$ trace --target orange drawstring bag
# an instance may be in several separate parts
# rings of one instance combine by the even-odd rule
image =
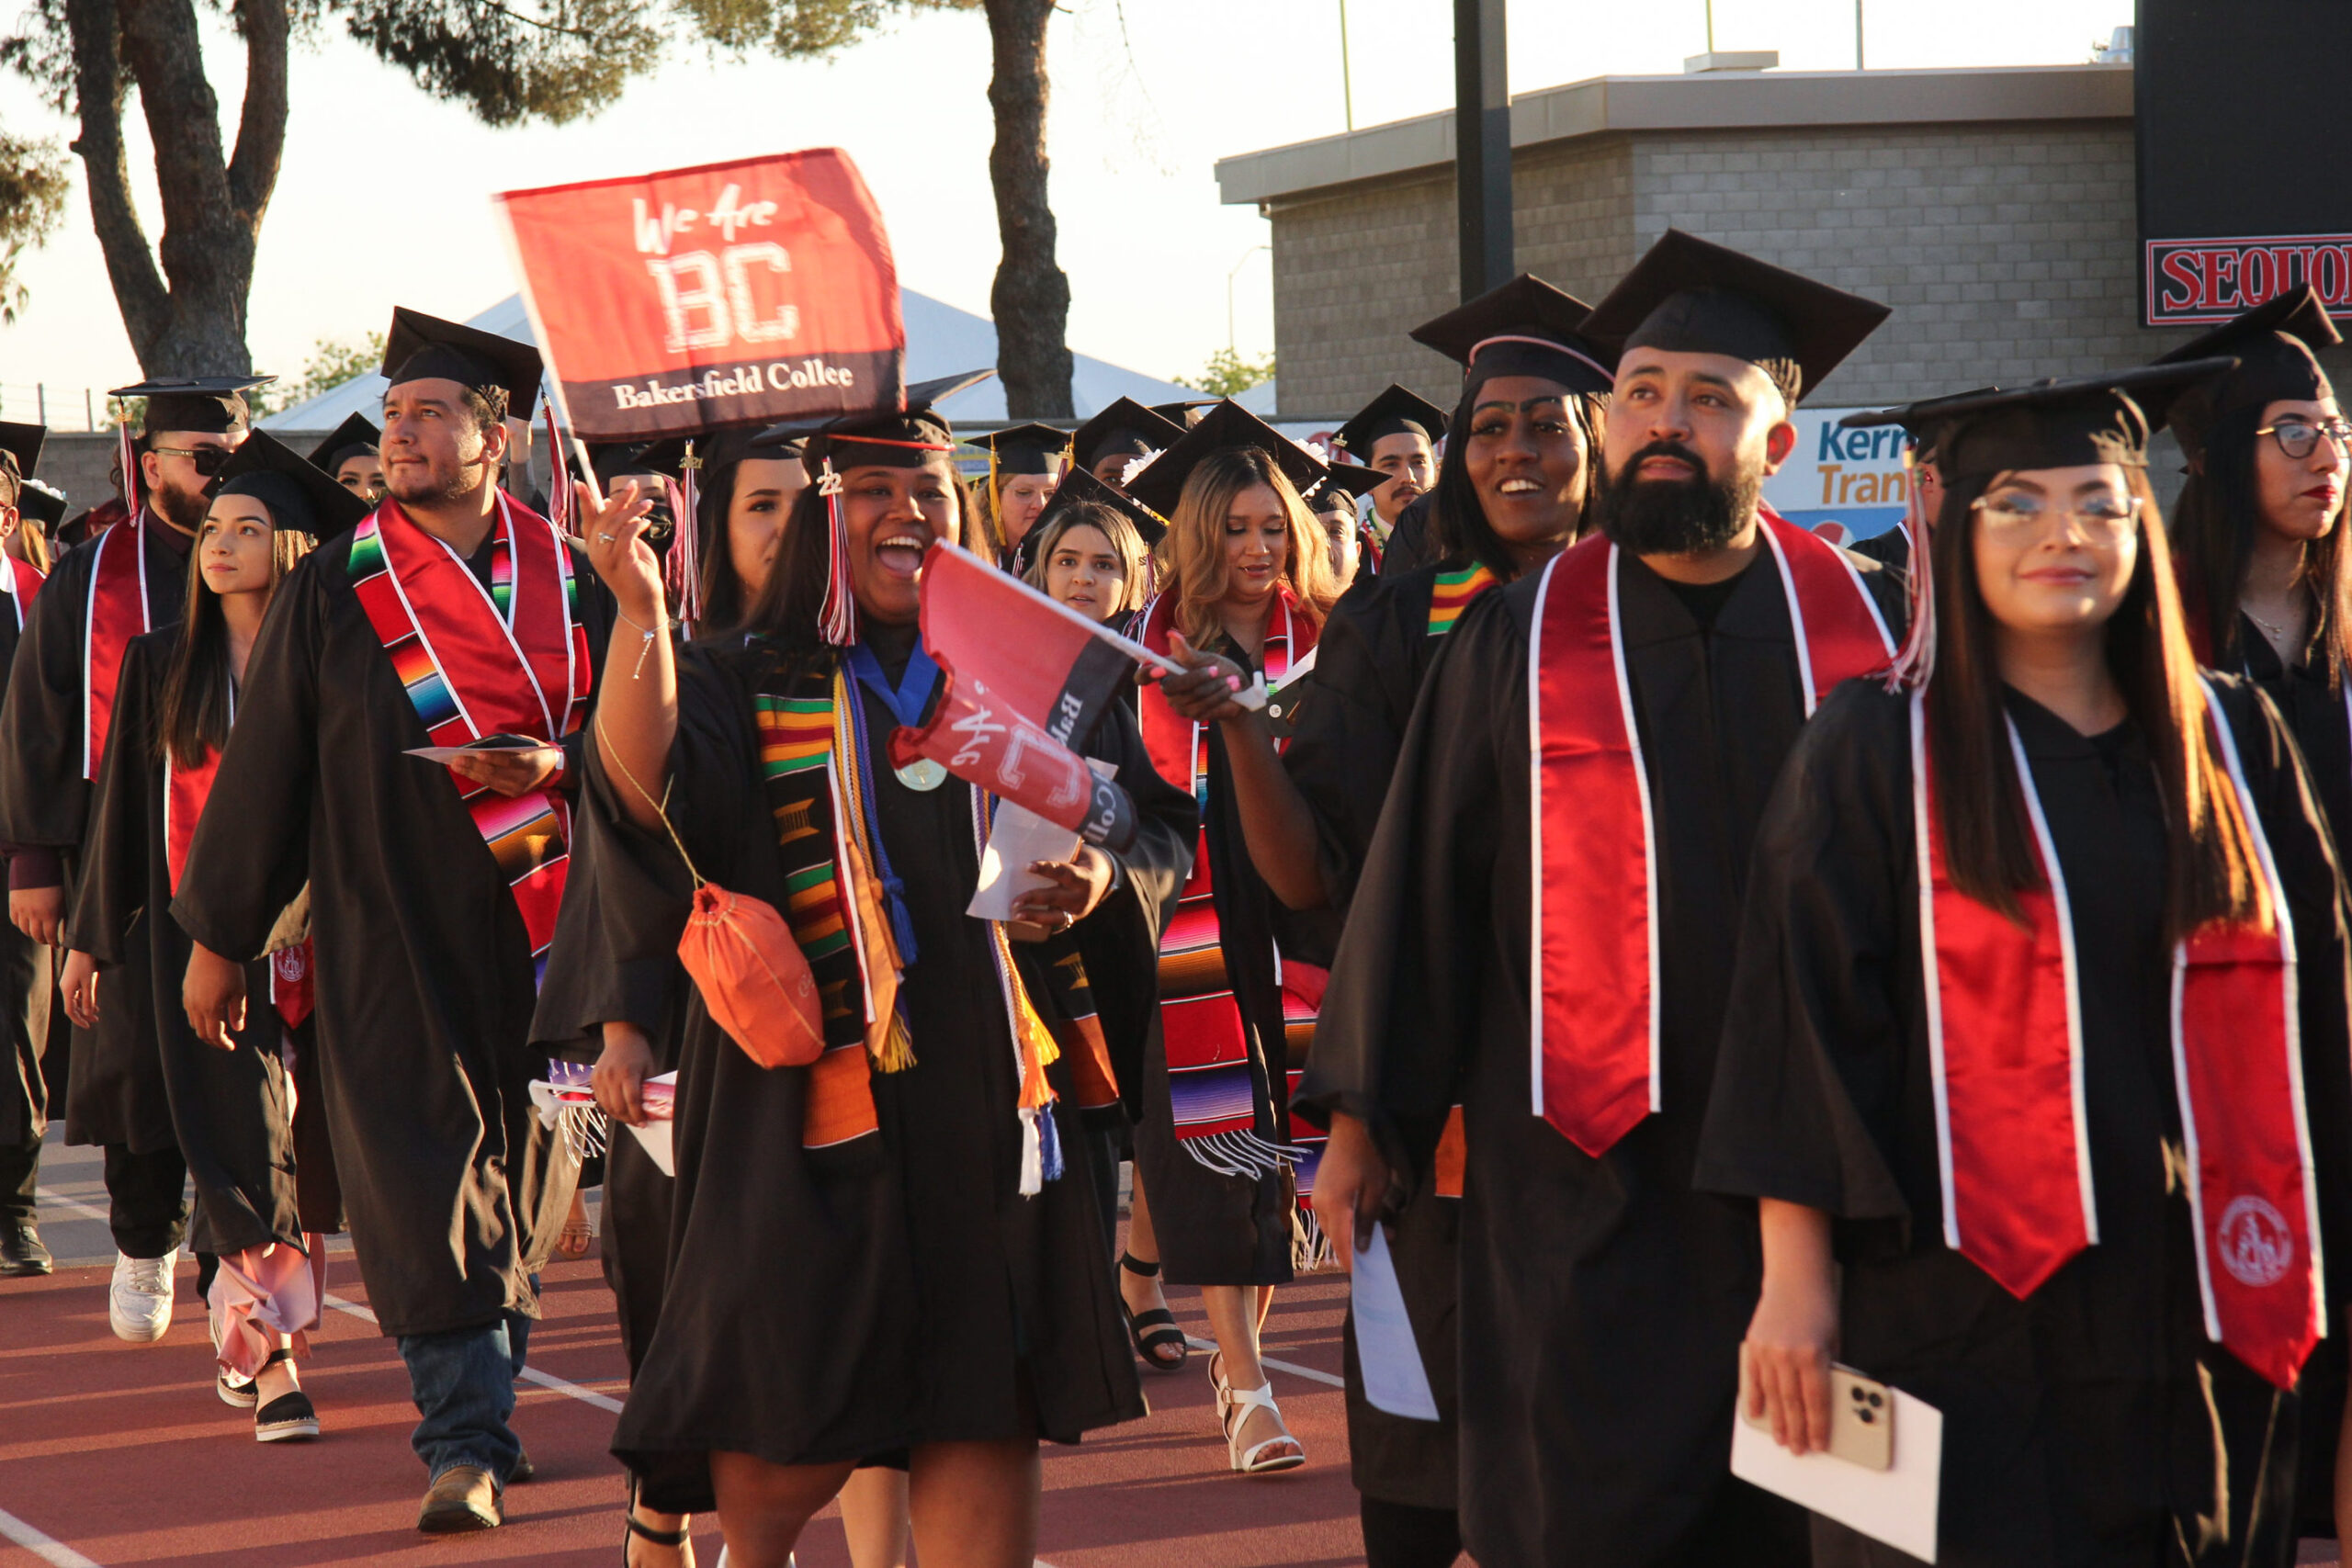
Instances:
[[[753,1062],[766,1068],[809,1066],[825,1052],[820,1001],[810,967],[780,912],[765,900],[723,888],[699,874],[666,813],[666,798],[657,803],[622,763],[623,774],[655,810],[695,881],[694,902],[677,953],[714,1020]],[[605,757],[619,764],[610,745],[602,745]]]

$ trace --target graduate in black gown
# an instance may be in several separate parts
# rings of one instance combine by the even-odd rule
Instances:
[[[907,1462],[916,1547],[926,1560],[1025,1565],[1035,1556],[1040,1438],[1063,1441],[1143,1412],[1102,1256],[1091,1141],[1075,1135],[1080,1107],[1118,1093],[1103,1055],[1065,1047],[1049,1064],[1034,999],[1055,942],[1072,942],[1091,971],[1148,974],[1159,912],[1182,878],[1194,817],[1187,796],[1159,783],[1122,709],[1096,738],[1137,807],[1138,838],[1117,854],[1089,848],[1016,905],[1050,942],[1024,955],[1003,929],[964,914],[977,884],[982,799],[941,769],[891,766],[887,739],[929,703],[915,617],[923,549],[958,527],[951,436],[929,403],[977,377],[909,389],[909,409],[848,417],[807,434],[806,462],[840,491],[802,492],[773,578],[740,635],[673,653],[658,638],[637,671],[638,633],[624,633],[632,673],[604,687],[588,802],[605,897],[642,921],[631,958],[673,948],[697,873],[785,912],[822,998],[824,1054],[808,1066],[763,1067],[716,1021],[699,987],[687,1005],[674,1132],[677,1179],[668,1294],[614,1440],[653,1508],[719,1511],[732,1561],[747,1568],[782,1568],[801,1529],[863,1460]],[[590,527],[587,543],[628,620],[656,625],[661,602],[650,556],[625,520]]]
[[[2249,678],[2271,700],[2295,739],[2339,850],[2352,833],[2352,723],[2347,723],[2347,673],[2352,673],[2352,550],[2346,547],[2345,496],[2352,485],[2352,432],[2315,354],[2342,341],[2324,307],[2307,284],[2282,294],[2165,355],[2166,362],[2215,355],[2236,357],[2238,367],[2202,382],[2150,397],[2151,424],[2174,429],[2189,470],[2170,523],[2191,638],[2207,664]],[[2308,1535],[2352,1533],[2352,1449],[2338,1440],[2346,1416],[2345,1337],[2323,1344],[2303,1374],[2302,1497]]]
[[[971,438],[966,444],[985,449],[989,456],[987,475],[971,488],[977,505],[973,518],[976,553],[989,554],[1001,569],[1016,576],[1024,576],[1034,558],[1027,543],[1069,460],[1071,434],[1050,426],[1029,422]]]
[[[7,1065],[0,1070],[0,1277],[34,1277],[51,1273],[54,1262],[38,1235],[35,1202],[40,1146],[47,1126],[48,1096],[44,1063],[51,1030],[52,986],[50,951],[11,923],[0,927],[0,1023],[7,1032]],[[0,548],[7,552],[0,566],[0,589],[8,600],[0,609],[0,684],[13,661],[30,608],[47,573],[21,552],[17,536],[26,525],[26,508],[38,495],[28,485],[47,431],[38,424],[0,423]]]
[[[86,1027],[98,1021],[91,967],[119,965],[131,941],[146,944],[158,1051],[178,1145],[198,1190],[191,1245],[222,1259],[209,1295],[222,1398],[254,1410],[255,1438],[266,1443],[316,1437],[319,1422],[294,1371],[295,1336],[316,1325],[324,1278],[323,1235],[342,1229],[341,1204],[311,1032],[309,948],[293,942],[244,965],[245,1026],[199,1041],[180,1001],[191,943],[168,910],[174,883],[203,811],[254,641],[277,585],[322,533],[339,533],[367,514],[367,503],[266,434],[256,432],[231,459],[195,546],[198,559],[180,624],[130,641],[95,798],[62,987],[68,1010]]]
[[[1125,475],[1135,464],[1172,446],[1184,433],[1186,425],[1123,396],[1081,424],[1069,439],[1075,466],[1122,494],[1126,493]]]
[[[185,600],[192,533],[204,521],[212,477],[251,428],[244,392],[270,379],[247,376],[143,383],[108,395],[146,397],[145,432],[136,444],[136,513],[65,555],[27,619],[0,719],[0,839],[12,846],[10,914],[18,930],[43,945],[58,946],[79,865],[93,784],[103,752],[112,693],[130,637],[175,624]],[[104,1147],[111,1223],[118,1257],[108,1311],[117,1336],[135,1343],[158,1341],[169,1328],[174,1297],[172,1265],[185,1235],[187,1171],[175,1145],[154,1035],[143,944],[134,944],[124,964],[100,977],[100,1026],[73,1033],[65,1109],[67,1142]]]
[[[1437,445],[1446,438],[1449,427],[1444,411],[1400,385],[1391,383],[1335,433],[1331,443],[1351,461],[1379,473],[1382,482],[1369,491],[1374,503],[1366,522],[1364,553],[1369,573],[1379,573],[1387,543],[1405,508],[1432,489],[1439,468]]]
[[[566,540],[494,486],[510,411],[527,415],[541,373],[531,346],[401,310],[389,335],[383,450],[390,495],[358,528],[323,543],[285,578],[265,625],[214,789],[239,808],[202,818],[171,912],[197,944],[185,998],[198,1031],[234,1013],[244,964],[263,953],[280,913],[308,881],[317,963],[316,1032],[326,1107],[357,1259],[381,1331],[397,1339],[422,1420],[411,1441],[433,1478],[418,1519],[427,1531],[491,1528],[503,1520],[503,1486],[523,1469],[522,1445],[507,1422],[537,1292],[531,1280],[567,1210],[577,1163],[537,1122],[527,1090],[545,1065],[528,1047],[537,972],[560,895],[567,798],[580,779],[581,726],[612,624],[611,600]],[[495,735],[537,743],[440,763],[409,752]]]
[[[1611,353],[1576,335],[1591,307],[1527,275],[1415,330],[1414,337],[1464,364],[1466,377],[1445,461],[1436,476],[1431,514],[1443,541],[1440,564],[1357,585],[1338,603],[1317,645],[1314,674],[1299,693],[1291,742],[1280,758],[1244,724],[1222,727],[1255,865],[1287,907],[1347,914],[1422,680],[1453,626],[1480,596],[1539,566],[1575,539],[1583,525],[1611,381]],[[1458,1553],[1454,1351],[1460,1168],[1453,1159],[1382,1206],[1389,1246],[1441,1419],[1430,1422],[1388,1414],[1366,1400],[1351,1314],[1344,1344],[1351,1474],[1360,1493],[1366,1551],[1373,1568],[1450,1563]],[[1347,1049],[1348,1037],[1317,1035],[1315,1057]],[[1378,438],[1392,456],[1409,440],[1394,433]],[[1296,953],[1328,967],[1329,951]],[[1422,418],[1444,431],[1445,417],[1428,410]]]
[[[1743,1349],[1743,1406],[1800,1453],[1826,1443],[1831,1357],[1943,1411],[1939,1562],[1961,1568],[2293,1562],[2297,1372],[2325,1324],[2319,1241],[2337,1237],[2350,1189],[2344,897],[2323,814],[2278,714],[2254,686],[2196,670],[2144,463],[2145,421],[2127,392],[2190,365],[1986,395],[1944,438],[1948,495],[1933,535],[1932,620],[1915,634],[1894,677],[1848,682],[1799,739],[1758,833],[1737,968],[1699,1168],[1703,1188],[1760,1200],[1766,1283]],[[1816,1518],[1816,1563],[1895,1565],[1910,1557]]]
[[[1458,1313],[1461,1523],[1466,1549],[1482,1562],[1587,1565],[1804,1562],[1803,1517],[1726,1473],[1737,1347],[1758,1261],[1752,1209],[1691,1190],[1691,1166],[1714,1063],[1749,839],[1782,757],[1838,668],[1884,663],[1901,623],[1901,598],[1883,574],[1757,509],[1761,479],[1794,445],[1786,411],[1883,318],[1883,308],[1672,231],[1580,327],[1579,336],[1623,347],[1603,439],[1600,531],[1477,603],[1445,638],[1419,694],[1354,893],[1301,1100],[1333,1118],[1317,1188],[1336,1246],[1378,1217],[1396,1179],[1409,1190],[1428,1180],[1452,1106],[1462,1103],[1465,1145]],[[1531,738],[1531,662],[1538,673],[1543,744]],[[1538,985],[1530,975],[1538,911],[1546,911]],[[1616,1088],[1598,1105],[1571,1092],[1587,1082]]]

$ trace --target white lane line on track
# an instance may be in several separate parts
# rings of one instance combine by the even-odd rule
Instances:
[[[619,1414],[623,1408],[622,1403],[608,1395],[527,1366],[519,1374],[522,1380],[563,1394],[609,1413]],[[369,1308],[330,1293],[323,1297],[324,1305],[373,1324],[379,1320]]]
[[[36,1189],[36,1202],[38,1207],[53,1207],[72,1212],[80,1217],[110,1224],[110,1216],[108,1213],[74,1199],[66,1197],[46,1187]]]
[[[1283,1360],[1261,1355],[1259,1359],[1262,1367],[1288,1373],[1335,1388],[1345,1388],[1342,1378]],[[1219,1348],[1215,1341],[1188,1336],[1185,1342],[1194,1349],[1212,1352]]]
[[[31,1552],[56,1568],[101,1568],[96,1562],[4,1510],[0,1510],[0,1537]]]

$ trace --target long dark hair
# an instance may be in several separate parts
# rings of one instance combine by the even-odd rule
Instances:
[[[2177,938],[2218,920],[2269,927],[2271,912],[2249,825],[2207,731],[2206,699],[2189,642],[2160,510],[2142,469],[2127,468],[2127,489],[2140,502],[2141,560],[2104,634],[2107,659],[2155,765],[2168,841],[2167,925]],[[2015,919],[2023,918],[2018,893],[2045,886],[2009,744],[1996,655],[1996,626],[1974,570],[1975,502],[2000,475],[1948,482],[1929,546],[1937,620],[1935,666],[1927,687],[1926,713],[1938,818],[1947,874],[1955,889]]]
[[[2255,546],[2263,526],[2256,470],[2262,404],[2230,411],[2214,423],[2200,460],[2194,464],[2174,513],[2182,592],[2214,667],[2233,668],[2240,662],[2242,621],[2239,609]],[[2331,689],[2338,686],[2352,651],[2352,547],[2346,547],[2347,520],[2341,513],[2326,535],[2305,547],[2304,575],[2316,602],[2318,624]]]
[[[230,728],[232,676],[228,631],[219,595],[209,588],[200,569],[200,559],[190,560],[182,618],[164,685],[155,744],[157,758],[182,767],[197,767],[226,743]],[[271,593],[315,542],[309,534],[292,529],[277,529],[272,535]],[[200,553],[202,527],[192,551]]]
[[[1468,470],[1466,450],[1476,393],[1465,393],[1453,416],[1444,454],[1430,495],[1428,527],[1439,560],[1476,560],[1506,582],[1517,577],[1520,570],[1505,544],[1490,526]],[[1610,394],[1568,392],[1563,399],[1583,446],[1587,482],[1585,508],[1579,517],[1577,534],[1582,534],[1596,489],[1597,468],[1601,459],[1600,433],[1604,427]]]
[[[697,628],[709,632],[726,631],[743,623],[747,610],[745,584],[734,566],[729,534],[729,520],[742,460],[741,457],[707,468],[697,497],[693,526],[696,529],[701,551],[701,618]]]

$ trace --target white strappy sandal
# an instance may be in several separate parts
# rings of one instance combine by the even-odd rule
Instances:
[[[1240,1447],[1239,1433],[1251,1410],[1264,1409],[1281,1424],[1282,1417],[1269,1381],[1253,1390],[1227,1389],[1220,1416],[1228,1447],[1229,1465],[1233,1472],[1248,1475],[1272,1474],[1302,1466],[1307,1461],[1303,1444],[1286,1429],[1245,1450]],[[1294,1451],[1267,1457],[1267,1450],[1287,1444]]]

